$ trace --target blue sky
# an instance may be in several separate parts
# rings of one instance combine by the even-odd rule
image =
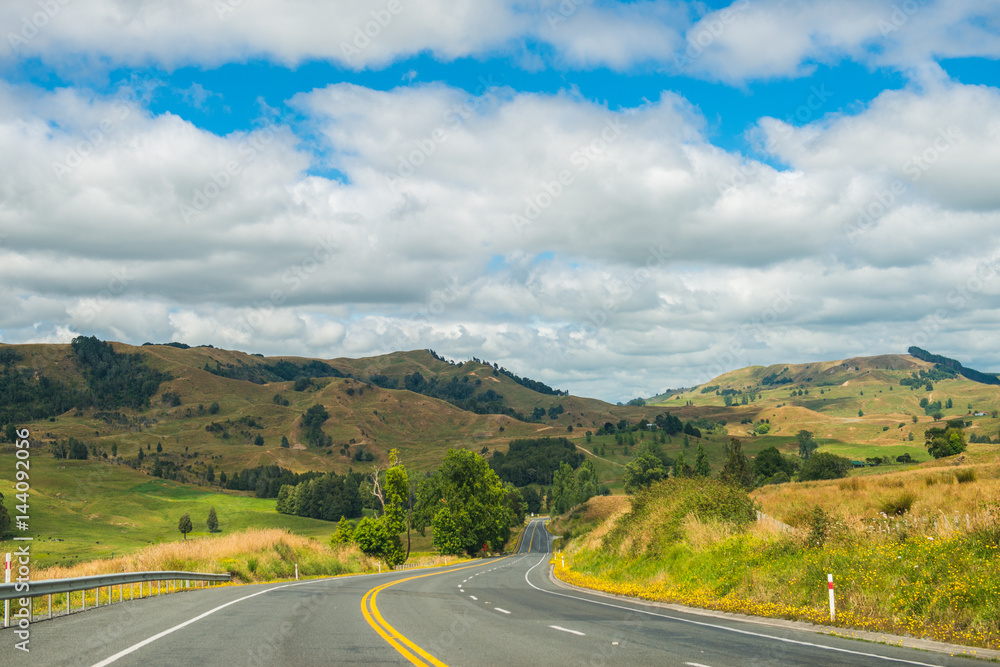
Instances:
[[[1000,369],[1000,355],[988,341],[996,323],[1000,172],[1000,2],[763,0],[720,2],[537,0],[318,2],[199,0],[104,0],[50,5],[17,0],[0,8],[0,162],[6,184],[0,192],[0,252],[5,290],[0,293],[0,341],[64,342],[81,332],[132,343],[173,340],[266,353],[337,357],[428,347],[452,358],[482,357],[560,388],[613,401],[703,382],[733,367],[900,352],[913,343],[982,368]]]

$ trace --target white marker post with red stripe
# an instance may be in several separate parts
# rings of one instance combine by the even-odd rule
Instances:
[[[828,573],[829,602],[830,608],[830,619],[832,623],[835,619],[835,599],[834,592],[833,575]]]
[[[6,553],[5,562],[5,583],[9,584],[11,576],[11,561],[12,553]],[[5,628],[9,627],[9,613],[10,601],[5,599],[4,604],[4,620],[3,627]]]

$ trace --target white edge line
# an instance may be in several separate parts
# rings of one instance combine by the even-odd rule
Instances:
[[[163,637],[194,623],[229,606],[257,596],[288,587],[303,585],[323,580],[311,580],[292,584],[287,584],[268,589],[231,601],[212,609],[184,622],[150,637],[127,648],[93,665],[93,667],[104,667]]]
[[[736,628],[663,614],[641,609],[599,601],[543,589],[531,583],[528,579],[530,572],[548,559],[547,553],[539,561],[526,572],[525,579],[530,586],[538,591],[562,597],[614,608],[648,615],[699,626],[727,631],[734,633],[797,645],[818,648],[824,650],[877,659],[890,662],[913,665],[920,667],[941,667],[943,666],[857,651],[799,640],[769,635]]]

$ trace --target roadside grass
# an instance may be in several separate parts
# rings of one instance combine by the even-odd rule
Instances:
[[[798,527],[789,533],[773,523],[736,521],[742,510],[715,487],[705,486],[701,505],[692,505],[691,490],[675,487],[672,480],[659,485],[651,498],[632,498],[632,510],[612,515],[590,532],[574,531],[565,551],[565,566],[556,558],[556,576],[568,582],[608,592],[726,611],[913,636],[977,647],[1000,648],[1000,496],[996,492],[997,478],[979,468],[975,483],[958,484],[952,469],[906,471],[892,477],[914,477],[911,481],[847,479],[824,483],[788,484],[755,493],[766,511]],[[881,516],[877,509],[887,498],[897,500],[908,492],[914,494],[912,509],[901,516]],[[837,623],[829,621],[826,574],[833,573],[837,594]],[[942,507],[953,507],[969,508],[969,517],[941,514]],[[933,474],[942,480],[928,486],[924,479]]]
[[[262,529],[252,528],[233,533],[148,546],[128,555],[93,560],[69,566],[58,565],[35,570],[31,578],[36,581],[128,572],[153,571],[179,571],[232,574],[235,583],[255,583],[294,578],[297,565],[299,577],[323,577],[377,571],[377,561],[366,556],[354,545],[336,546],[279,529]],[[134,585],[114,594],[105,588],[97,591],[80,592],[72,594],[72,607],[78,609],[85,604],[90,607],[98,604],[98,594],[105,605],[111,596],[129,600],[139,596]],[[65,595],[53,596],[52,613],[65,612],[67,603]],[[48,613],[48,600],[36,597],[33,610],[39,616]],[[145,584],[146,596],[154,593],[153,585]],[[155,594],[169,590],[156,586]]]
[[[882,508],[885,502],[911,495],[915,500],[907,513],[909,523],[920,522],[932,527],[936,524],[944,526],[945,520],[954,525],[956,515],[967,530],[974,524],[994,515],[1000,505],[1000,464],[994,456],[992,462],[973,463],[960,466],[946,465],[944,460],[927,463],[895,472],[836,480],[770,485],[755,490],[752,495],[763,511],[774,518],[797,527],[805,527],[814,508],[818,507],[828,514],[859,529],[866,523],[883,521]],[[972,473],[974,483],[960,483],[958,478]]]

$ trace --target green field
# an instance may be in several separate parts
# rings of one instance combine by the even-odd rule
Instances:
[[[285,528],[301,535],[328,540],[334,526],[328,522],[276,513],[274,499],[260,499],[230,492],[213,491],[150,477],[126,467],[95,461],[57,460],[43,455],[31,458],[32,488],[30,502],[30,535],[34,537],[33,550],[35,567],[63,565],[130,552],[147,545],[182,539],[177,527],[181,514],[190,513],[195,530],[189,537],[208,535],[205,523],[209,508],[215,506],[222,533],[242,530],[248,527],[270,527]],[[0,473],[0,492],[4,493],[8,510],[13,512],[14,489],[11,471],[6,465]],[[10,551],[10,543],[2,543]]]

